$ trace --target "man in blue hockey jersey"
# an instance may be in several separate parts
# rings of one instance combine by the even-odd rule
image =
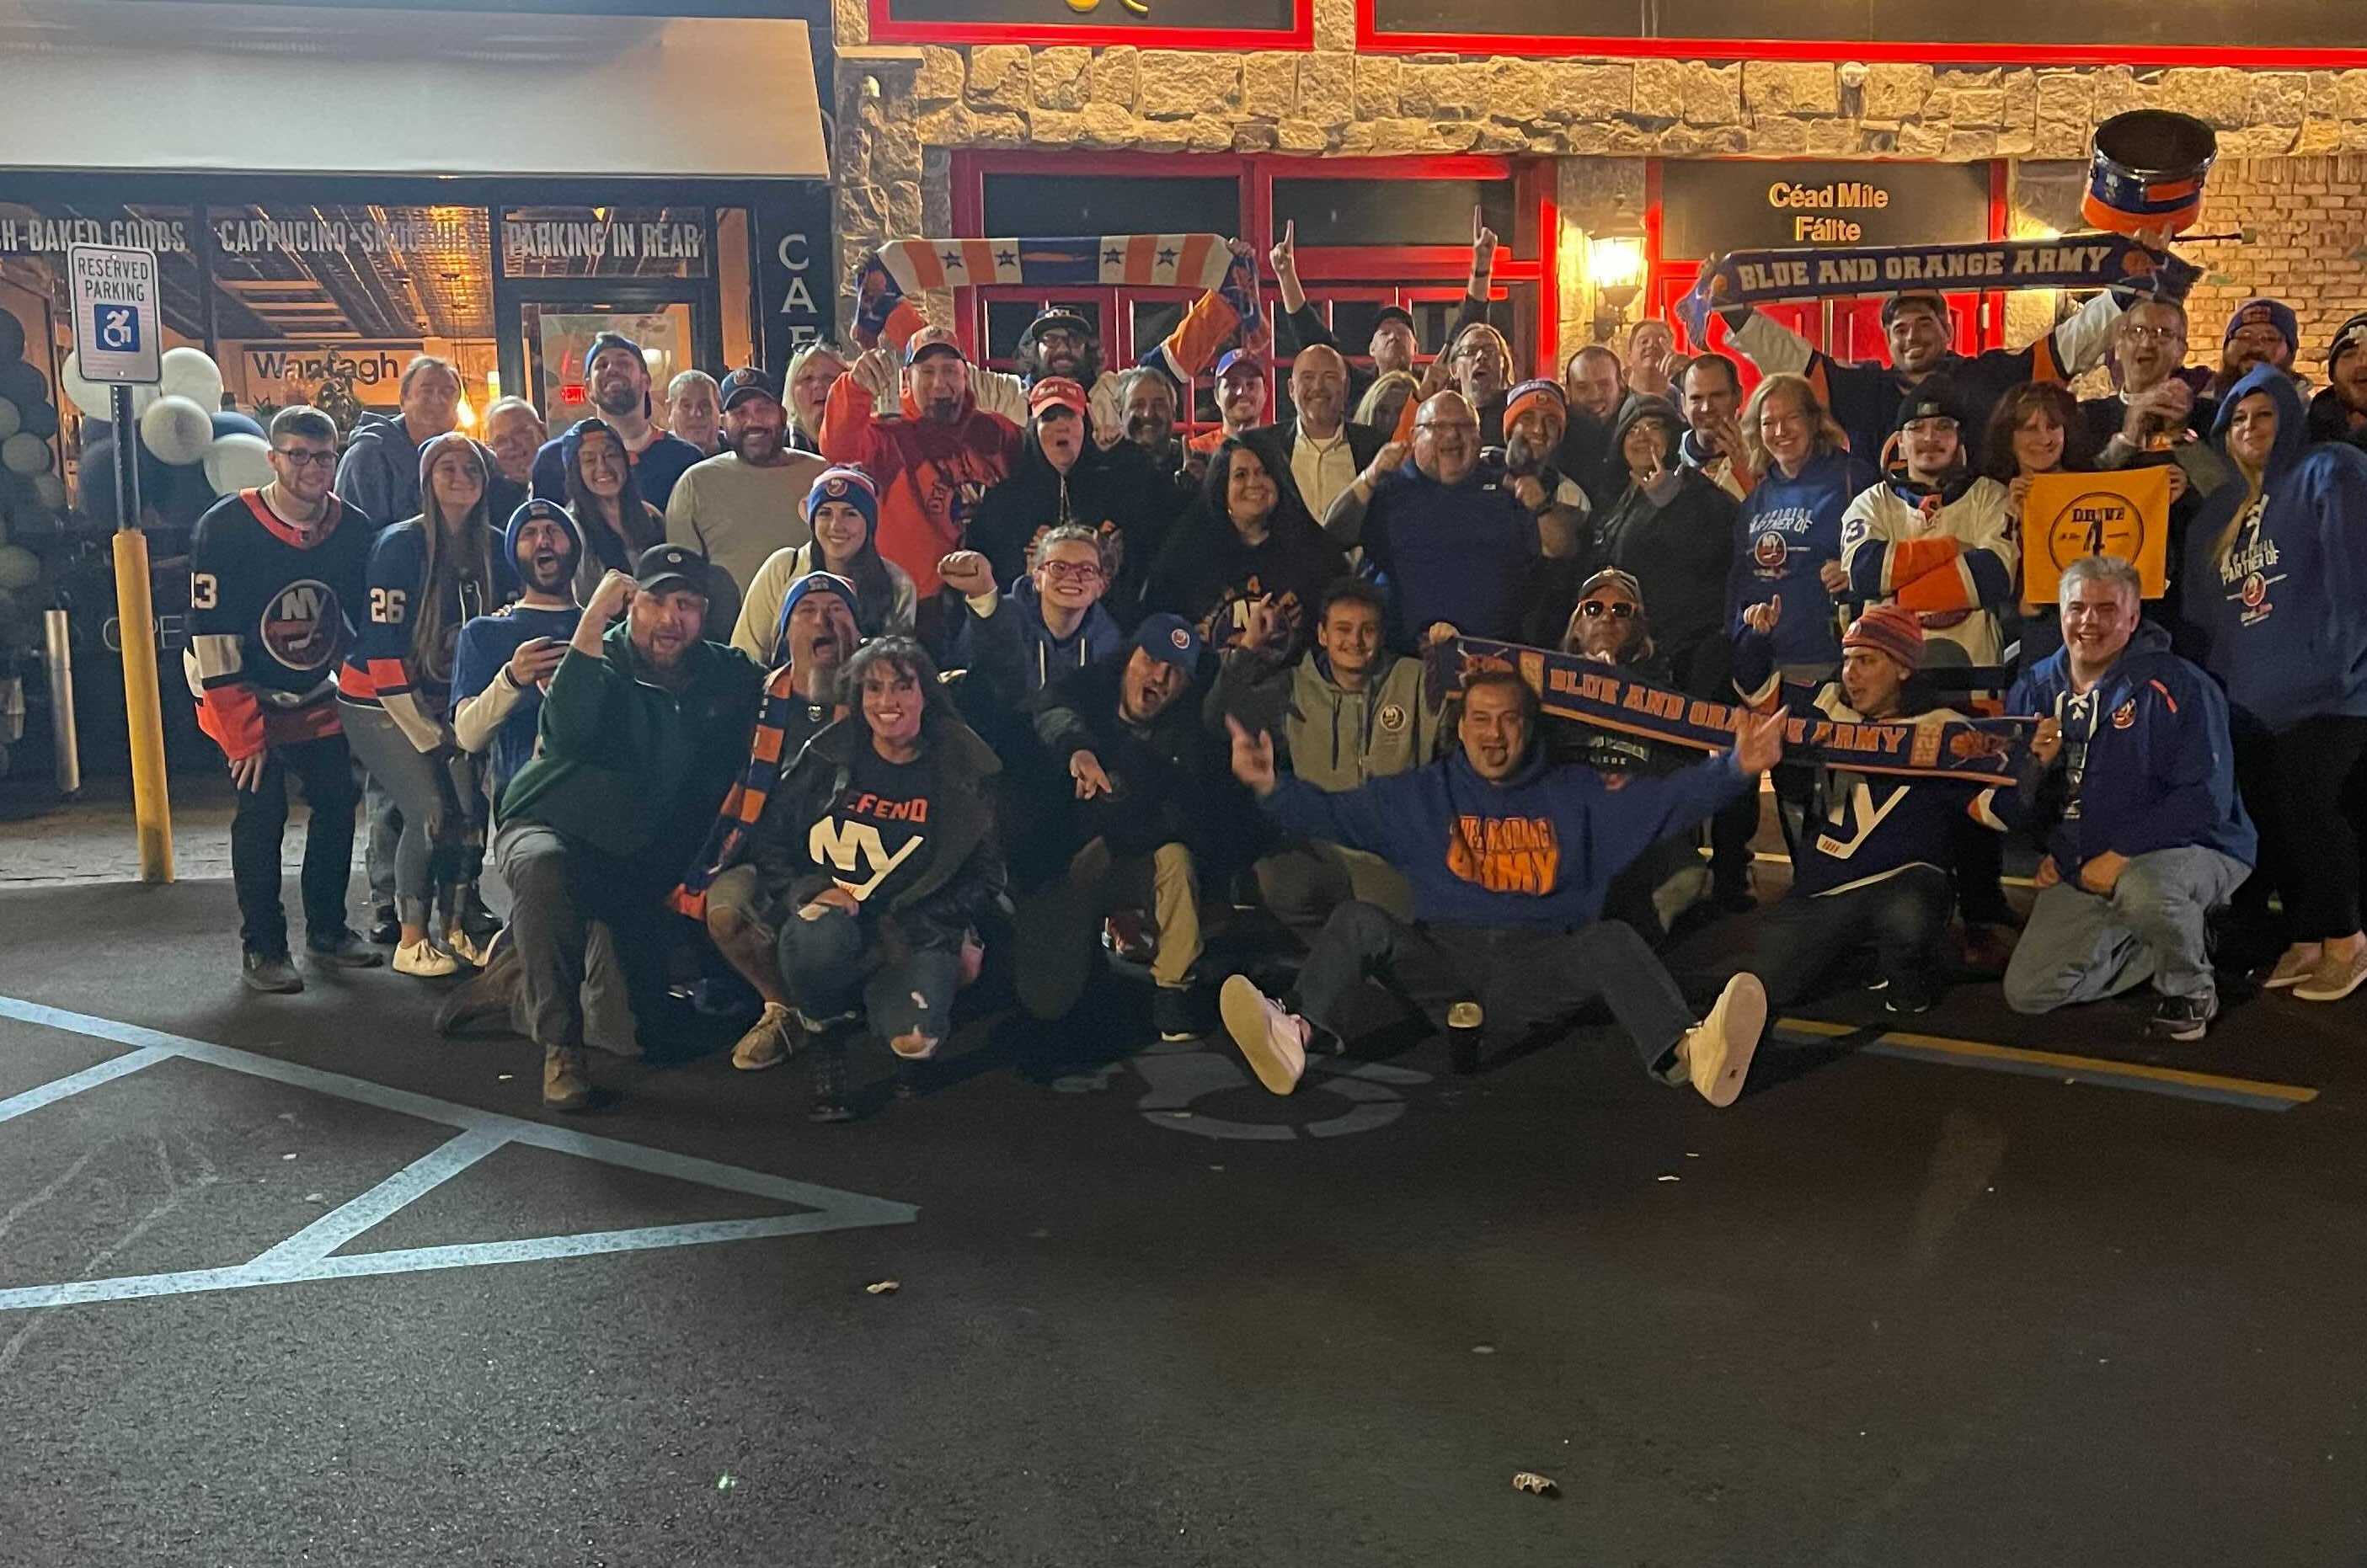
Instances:
[[[2256,858],[2256,832],[2236,791],[2225,699],[2207,674],[2169,651],[2168,633],[2139,619],[2141,584],[2134,567],[2114,558],[2089,556],[2066,567],[2059,590],[2065,648],[2020,677],[2008,699],[2009,712],[2044,716],[2032,750],[2036,765],[2019,791],[1998,791],[1993,806],[2008,825],[2044,827],[2047,852],[2035,878],[2040,892],[2004,978],[2006,1000],[2019,1012],[2036,1013],[2124,992],[2150,978],[2158,996],[2148,1032],[2177,1043],[2202,1039],[2219,1008],[2205,942],[2205,916],[2243,881]]]
[[[1611,878],[1659,839],[1708,818],[1781,758],[1784,712],[1745,720],[1733,750],[1663,778],[1631,777],[1614,790],[1584,764],[1552,764],[1534,754],[1538,709],[1535,693],[1511,671],[1485,670],[1466,679],[1457,752],[1445,760],[1334,794],[1275,772],[1272,738],[1231,720],[1234,772],[1285,830],[1379,854],[1403,869],[1413,886],[1416,920],[1407,923],[1372,904],[1353,900],[1336,908],[1311,949],[1289,1008],[1267,998],[1243,975],[1226,981],[1219,1004],[1226,1029],[1268,1090],[1285,1095],[1297,1085],[1308,1053],[1335,1047],[1353,995],[1367,978],[1385,980],[1449,1027],[1466,1028],[1472,1010],[1494,1038],[1512,1040],[1536,1026],[1564,1022],[1598,997],[1635,1042],[1645,1068],[1672,1085],[1689,1082],[1715,1106],[1729,1105],[1739,1092],[1766,1017],[1765,991],[1750,974],[1733,976],[1705,1017],[1695,1012],[1657,957],[1631,927],[1600,916]]]

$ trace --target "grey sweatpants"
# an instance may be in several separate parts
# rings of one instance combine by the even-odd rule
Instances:
[[[2119,994],[2150,978],[2161,996],[2200,998],[2214,995],[2214,984],[2205,944],[2205,916],[2210,908],[2227,900],[2250,868],[2214,849],[2184,847],[2146,852],[2130,860],[2109,896],[2095,895],[2067,880],[2040,892],[2004,976],[2004,997],[2016,1011],[2033,1014]]]

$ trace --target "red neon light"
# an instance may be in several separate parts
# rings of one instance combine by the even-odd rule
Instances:
[[[1093,47],[1137,46],[1208,51],[1240,50],[1308,51],[1313,48],[1313,0],[1295,0],[1288,29],[1202,28],[1151,26],[1073,26],[1058,23],[948,23],[897,20],[891,14],[895,0],[867,0],[870,39],[877,43],[1012,44],[1078,45]]]
[[[560,389],[561,401],[567,403],[582,403],[587,401],[585,386],[582,383],[563,383]]]
[[[1361,52],[1496,55],[1528,57],[1594,56],[1720,60],[1859,61],[1949,64],[2006,64],[2041,66],[2235,66],[2322,69],[2367,67],[2367,49],[2253,48],[2222,45],[2154,45],[2138,48],[2103,44],[2040,44],[1610,37],[1538,37],[1512,34],[1381,31],[1375,22],[1376,0],[1355,0],[1355,48]]]

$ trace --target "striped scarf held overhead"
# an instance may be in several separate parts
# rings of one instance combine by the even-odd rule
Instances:
[[[753,734],[750,761],[743,776],[730,787],[696,863],[669,897],[670,907],[682,915],[703,920],[708,889],[722,872],[735,863],[781,775],[784,748],[793,712],[805,702],[795,690],[792,668],[785,662],[767,679],[759,716]],[[832,720],[845,716],[844,705],[832,707]]]
[[[1220,234],[1190,234],[900,240],[889,243],[866,257],[859,267],[854,335],[864,349],[885,343],[899,349],[926,321],[911,297],[939,289],[982,285],[1177,287],[1217,292],[1235,314],[1229,327],[1244,327],[1256,321],[1256,274],[1246,259],[1235,256]]]

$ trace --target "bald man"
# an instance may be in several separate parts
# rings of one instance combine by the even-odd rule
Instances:
[[[1387,639],[1397,652],[1417,652],[1429,628],[1442,622],[1468,636],[1520,641],[1540,584],[1540,558],[1574,557],[1582,548],[1584,512],[1575,494],[1547,489],[1535,474],[1508,475],[1500,464],[1482,464],[1479,413],[1463,393],[1450,389],[1430,397],[1416,409],[1410,445],[1390,442],[1341,494],[1324,516],[1324,532],[1343,549],[1359,547],[1392,585]]]
[[[1292,362],[1288,388],[1295,416],[1291,421],[1253,428],[1242,435],[1270,472],[1282,479],[1286,501],[1294,496],[1310,519],[1319,520],[1387,442],[1387,433],[1348,421],[1346,414],[1350,370],[1342,355],[1329,345],[1312,344],[1303,348]]]

